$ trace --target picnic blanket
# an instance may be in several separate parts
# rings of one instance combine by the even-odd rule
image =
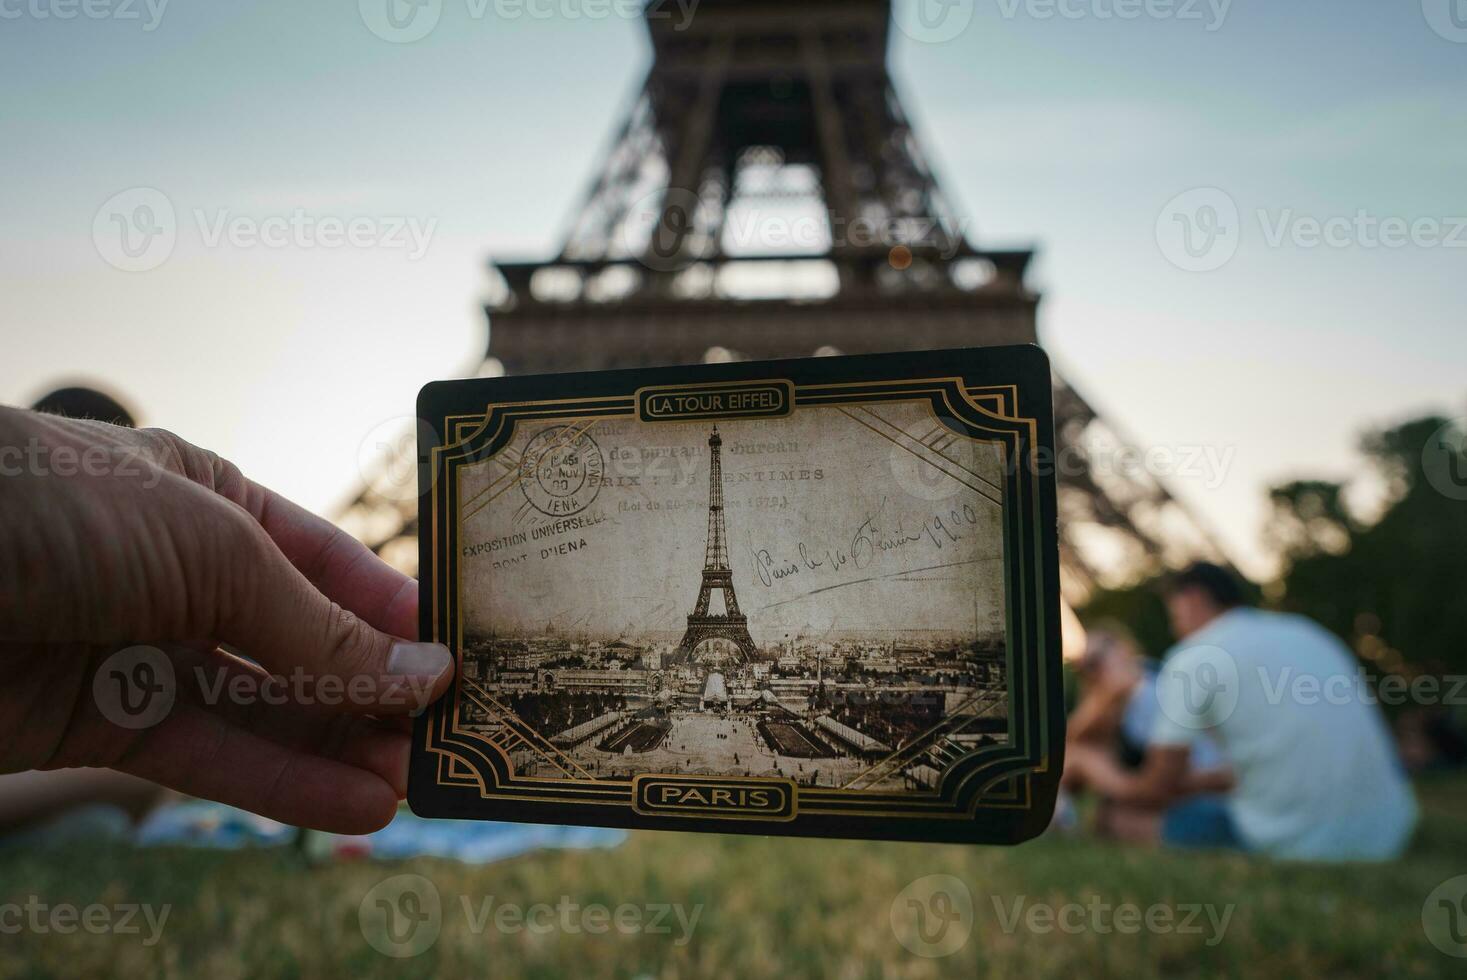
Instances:
[[[489,863],[540,850],[615,847],[625,839],[626,831],[603,828],[449,820],[423,820],[404,808],[387,827],[370,835],[352,836],[309,832],[303,847],[312,858],[367,858],[391,860],[420,856],[448,858],[476,864]],[[179,845],[227,849],[289,845],[297,840],[297,829],[239,809],[208,801],[188,800],[163,806],[145,819],[134,835],[139,846]]]

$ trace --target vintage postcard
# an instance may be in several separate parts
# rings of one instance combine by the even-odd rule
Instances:
[[[1052,451],[1048,366],[1037,348],[999,348],[436,383],[423,390],[421,533],[423,633],[453,647],[459,667],[453,690],[418,721],[411,780],[410,805],[425,815],[765,833],[1004,842],[1032,837],[1049,820],[1062,752],[1054,484],[1034,461]]]

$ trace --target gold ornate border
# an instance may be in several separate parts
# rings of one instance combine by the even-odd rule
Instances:
[[[992,757],[948,793],[941,790],[902,791],[804,787],[794,783],[793,809],[801,815],[970,819],[979,808],[1027,809],[1033,796],[1029,776],[1049,771],[1049,678],[1033,657],[1019,658],[1022,650],[1045,648],[1041,640],[1046,624],[1039,609],[1031,627],[1041,635],[1031,644],[1018,642],[1015,595],[1006,595],[1006,701],[1010,722],[1009,742],[968,753],[951,763],[943,775],[983,756]],[[473,462],[487,462],[506,445],[519,419],[548,418],[566,422],[628,419],[646,425],[637,412],[641,387],[623,395],[497,403],[485,407],[485,412],[444,416],[441,423],[447,444],[433,447],[430,455],[433,480],[431,590],[434,640],[443,641],[439,568],[440,507],[447,507],[440,482],[452,451],[505,439],[497,449]],[[793,385],[791,409],[821,405],[860,406],[900,401],[925,403],[936,424],[972,441],[996,443],[1004,449],[1006,465],[1015,450],[1002,440],[1015,433],[998,429],[986,438],[953,429],[937,412],[933,396],[938,395],[953,419],[971,426],[964,409],[998,423],[1022,426],[1030,448],[1037,444],[1037,419],[1015,415],[1018,385],[969,386],[955,376]],[[435,744],[434,725],[428,725],[422,748],[438,757],[438,786],[477,789],[480,798],[544,803],[629,806],[635,813],[633,786],[639,773],[627,779],[565,779],[513,778],[513,762],[496,742],[457,727],[461,696],[455,684],[450,735],[480,743],[501,756],[511,780],[488,787],[478,767],[443,743]],[[1042,598],[1043,586],[1037,579],[1042,556],[1022,554],[1022,533],[1011,534],[1010,517],[1039,519],[1038,486],[1031,476],[1024,499],[1011,499],[1008,484],[1024,481],[1025,467],[1005,465],[1004,519],[1005,565],[1012,557],[1022,574],[1005,576],[1007,594],[1011,578],[1028,582],[1032,596]],[[1038,732],[1037,754],[1020,745],[1013,726],[1017,695],[1024,694],[1035,717],[1029,726]],[[462,656],[461,576],[454,574],[453,644],[456,655]],[[968,791],[964,784],[976,776],[986,777],[967,807],[953,809],[952,800]],[[708,819],[792,820],[749,814],[707,814]],[[444,547],[457,547],[463,515],[461,503],[454,522],[453,540],[441,542]],[[741,783],[786,782],[783,777],[737,777]],[[785,378],[767,378],[725,384],[791,383]],[[995,774],[984,770],[1010,762],[1023,764]],[[1036,669],[1037,677],[1026,677],[1023,663]],[[1041,541],[1036,529],[1030,531],[1037,550]],[[750,420],[769,419],[770,415],[751,415]],[[852,398],[853,393],[883,397]],[[497,413],[498,423],[487,432]]]

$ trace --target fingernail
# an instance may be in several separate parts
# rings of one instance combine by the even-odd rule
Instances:
[[[449,651],[443,644],[402,641],[393,644],[387,663],[387,673],[391,675],[436,679],[451,667],[452,659]]]

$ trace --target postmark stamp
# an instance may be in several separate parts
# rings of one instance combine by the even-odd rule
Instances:
[[[563,517],[579,513],[595,499],[603,482],[605,465],[602,450],[582,425],[556,425],[542,430],[530,439],[521,457],[519,468],[519,484],[528,503],[541,513],[553,517]]]

